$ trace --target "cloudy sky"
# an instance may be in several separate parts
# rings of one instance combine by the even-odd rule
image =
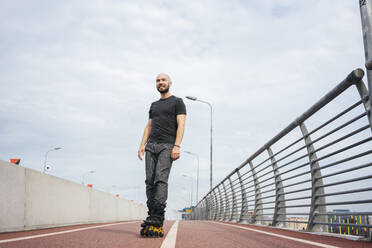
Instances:
[[[141,202],[145,201],[144,190],[144,162],[137,159],[137,151],[147,119],[150,103],[160,98],[155,86],[155,76],[161,72],[169,73],[173,81],[172,94],[183,98],[188,111],[186,128],[182,149],[200,154],[200,197],[209,189],[209,109],[207,105],[186,100],[185,96],[192,95],[213,104],[214,185],[218,182],[344,78],[349,72],[358,67],[363,68],[364,56],[358,0],[325,0],[199,1],[97,1],[19,1],[0,2],[0,159],[22,158],[21,166],[42,171],[46,151],[55,147],[63,148],[49,153],[48,163],[51,167],[49,174],[81,183],[83,174],[93,169],[96,173],[85,176],[85,181],[97,188],[112,193],[119,192],[122,196]],[[196,177],[196,159],[186,154],[181,154],[181,159],[174,163],[170,178],[169,207],[175,210],[189,204],[190,181],[181,175]]]

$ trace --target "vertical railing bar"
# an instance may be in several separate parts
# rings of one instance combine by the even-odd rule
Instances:
[[[208,209],[206,217],[207,220],[210,220],[210,214],[212,210],[210,209],[212,209],[212,205],[210,199],[210,194],[209,192],[207,199],[208,205]]]
[[[284,203],[285,198],[282,180],[280,175],[276,161],[270,146],[267,150],[268,154],[271,159],[272,166],[275,179],[275,190],[276,194],[275,201],[275,207],[273,219],[272,224],[272,226],[276,226],[279,223],[284,226],[287,224],[284,222],[280,222],[280,220],[285,220],[286,218],[286,209],[281,207],[285,207],[285,201]]]
[[[211,206],[210,199],[210,195],[208,195],[207,199],[206,197],[206,202],[208,207],[207,208],[206,215],[205,219],[208,220],[210,220],[209,215],[210,217]]]
[[[211,193],[211,200],[212,206],[212,210],[209,217],[210,220],[213,220],[214,213],[216,206],[214,200],[213,193]]]
[[[307,230],[310,231],[324,231],[324,226],[319,226],[314,225],[314,222],[324,222],[324,216],[315,215],[319,212],[322,213],[326,213],[326,206],[322,205],[323,206],[316,206],[317,203],[325,204],[325,198],[316,196],[317,194],[322,195],[324,194],[324,188],[319,188],[316,186],[323,186],[323,179],[318,179],[315,177],[321,177],[321,170],[319,169],[319,165],[317,161],[317,156],[307,129],[303,121],[300,125],[301,131],[304,137],[305,143],[307,145],[307,149],[310,163],[311,175],[312,183],[311,188],[312,186],[312,193],[311,204],[308,221]]]
[[[213,205],[213,211],[211,219],[214,220],[215,220],[217,211],[217,204],[215,195],[215,191],[213,189],[212,193]]]
[[[211,211],[210,209],[209,218],[207,219],[211,220],[213,219],[214,209],[215,208],[214,199],[212,193],[210,195],[210,205]]]
[[[226,190],[225,183],[224,181],[222,184],[225,196],[225,202],[224,215],[223,220],[226,221],[228,217],[227,217],[229,213],[229,201]]]
[[[205,199],[205,206],[206,204],[205,209],[205,213],[203,215],[203,220],[207,220],[208,211],[209,207],[208,198],[207,196]]]
[[[210,210],[208,218],[208,220],[212,220],[214,205],[214,203],[212,193],[210,196]]]
[[[259,183],[258,178],[255,171],[252,161],[249,161],[249,166],[250,166],[254,181],[255,193],[255,205],[254,209],[253,218],[251,219],[251,223],[256,223],[256,219],[257,215],[261,215],[263,213],[263,209],[259,209],[259,205],[262,205],[260,186]]]
[[[371,106],[370,103],[371,99],[369,99],[369,93],[362,79],[355,84],[363,103],[364,108],[367,114],[367,117],[370,125],[371,133],[372,131],[372,125],[371,108],[370,110]]]
[[[230,221],[234,221],[235,214],[237,210],[237,205],[235,191],[233,186],[232,183],[231,177],[228,177],[232,193],[232,198],[231,211],[230,209],[231,214],[229,220]]]
[[[219,204],[217,198],[217,196],[215,190],[211,191],[213,192],[215,204],[215,208],[213,209],[215,209],[214,213],[213,220],[217,220],[217,216],[219,208]]]
[[[240,217],[238,222],[240,223],[244,223],[248,222],[245,220],[249,217],[247,215],[248,213],[248,204],[246,195],[246,191],[245,186],[243,183],[243,181],[241,175],[240,170],[237,169],[236,171],[238,176],[241,188],[241,196],[242,200],[241,205],[241,210]]]
[[[217,189],[218,189],[220,204],[219,220],[222,221],[223,219],[223,217],[222,217],[224,213],[224,207],[222,194],[220,188],[220,186],[218,186]]]

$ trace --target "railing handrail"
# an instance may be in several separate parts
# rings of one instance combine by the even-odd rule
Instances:
[[[297,127],[311,116],[316,112],[326,105],[348,88],[353,85],[361,81],[364,75],[364,71],[359,68],[354,70],[341,82],[330,91],[318,101],[314,104],[306,111],[275,136],[252,155],[247,159],[238,167],[236,168],[215,186],[200,200],[196,206],[205,199],[205,197],[213,191],[225,181],[239,170],[242,168],[264,151],[277,141]]]

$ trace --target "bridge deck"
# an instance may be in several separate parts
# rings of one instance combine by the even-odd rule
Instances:
[[[168,235],[164,238],[142,238],[139,234],[139,221],[96,225],[98,224],[68,227],[64,227],[33,231],[0,234],[0,247],[14,248],[19,247],[36,247],[40,248],[45,247],[103,247],[107,248],[114,247],[144,247],[148,248],[157,247],[167,248],[168,247],[174,247],[173,242],[177,248],[208,247],[252,247],[256,248],[289,247],[307,248],[314,247],[372,247],[372,243],[348,240],[311,234],[264,227],[217,222],[195,221],[166,221],[165,226],[165,230],[167,235],[172,228],[175,235]]]

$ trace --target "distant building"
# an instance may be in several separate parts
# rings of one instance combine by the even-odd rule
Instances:
[[[303,231],[307,229],[307,226],[308,218],[304,217],[289,217],[288,220],[289,221],[287,225],[289,228],[297,230],[303,230]]]

